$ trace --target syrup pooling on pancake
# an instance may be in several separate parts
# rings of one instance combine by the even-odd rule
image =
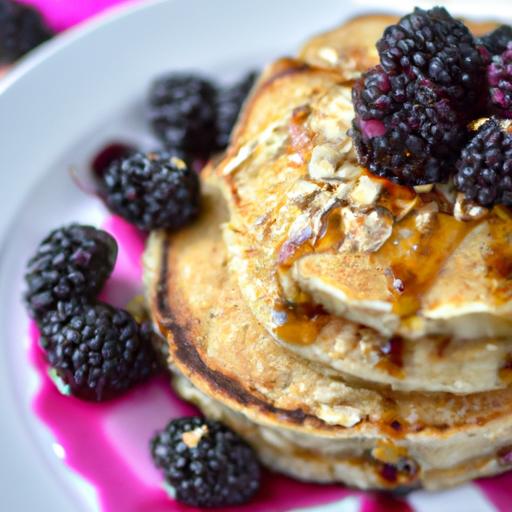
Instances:
[[[284,301],[276,303],[273,313],[276,324],[275,333],[279,338],[291,343],[308,344],[314,342],[320,331],[329,321],[329,315],[322,306],[314,304],[310,295],[292,284],[291,289],[283,292]],[[279,252],[279,268],[281,287],[286,281],[290,267],[299,257],[309,253],[327,250],[340,245],[342,241],[342,233],[340,229],[341,219],[339,207],[327,212],[327,218],[316,241],[311,239],[312,233],[311,228],[307,227],[295,238],[289,239],[283,243]]]
[[[388,290],[390,291],[393,311],[403,318],[417,312],[421,307],[422,296],[442,270],[444,262],[451,255],[474,225],[460,222],[449,215],[428,210],[425,214],[430,218],[425,222],[426,226],[422,230],[418,229],[418,224],[422,225],[422,221],[419,221],[420,213],[415,216],[413,212],[397,225],[391,236],[379,251],[373,254],[373,264],[378,269],[382,270],[388,281]]]
[[[310,246],[309,255],[304,255],[300,249],[295,252],[298,257],[292,272],[302,289],[310,293],[333,314],[346,314],[349,319],[365,323],[388,335],[397,333],[410,337],[427,334],[449,334],[442,324],[427,320],[462,316],[473,313],[485,315],[478,330],[472,334],[455,324],[451,330],[462,337],[501,336],[506,335],[510,320],[510,306],[511,290],[509,273],[511,221],[491,211],[486,219],[460,221],[450,214],[441,212],[438,204],[434,200],[426,203],[418,196],[417,206],[398,222],[394,217],[392,229],[384,233],[386,240],[374,252],[371,241],[380,242],[379,237],[383,235],[383,229],[378,223],[392,218],[391,212],[377,204],[374,209],[359,213],[353,205],[342,207],[344,223],[338,227],[346,237],[340,248],[336,247],[342,235],[335,237],[337,243],[329,248]],[[350,301],[355,308],[368,308],[383,312],[383,320],[375,322],[349,310],[343,311],[343,307],[350,307]],[[474,281],[473,286],[467,283],[454,267],[452,260],[461,260],[465,256],[463,268]],[[324,291],[329,297],[323,299],[315,289]],[[366,251],[360,247],[367,238]]]

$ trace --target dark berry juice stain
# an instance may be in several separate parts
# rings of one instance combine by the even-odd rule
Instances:
[[[95,177],[100,178],[103,176],[107,168],[115,161],[128,156],[134,152],[136,148],[125,143],[119,142],[112,142],[101,149],[93,158],[90,165]]]

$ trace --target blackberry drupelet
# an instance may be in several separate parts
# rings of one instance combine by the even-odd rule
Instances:
[[[199,211],[199,180],[197,174],[191,170],[182,159],[167,151],[143,153],[137,152],[127,158],[114,161],[104,174],[103,182],[106,201],[110,209],[145,231],[161,228],[178,229],[196,217]]]
[[[215,148],[215,125],[216,119],[215,106],[216,88],[207,80],[195,75],[188,74],[172,73],[156,80],[152,85],[149,96],[148,116],[152,127],[155,133],[167,147],[179,149],[191,155],[207,157]]]
[[[505,51],[509,42],[512,41],[512,27],[507,25],[501,25],[500,27],[478,39],[477,38],[477,43],[485,47],[488,52],[492,55],[500,54]]]
[[[34,8],[8,0],[0,0],[0,64],[10,63],[13,62],[38,45],[52,37],[52,32],[46,25],[41,16]]]
[[[368,72],[353,88],[353,101],[356,114],[352,129],[352,136],[357,150],[360,163],[368,168],[374,174],[385,177],[400,184],[411,186],[445,181],[457,155],[457,148],[461,147],[466,137],[466,129],[460,113],[454,109],[449,99],[444,97],[442,89],[425,79],[410,79],[405,74],[389,75],[378,65]]]
[[[484,61],[470,32],[462,22],[453,18],[444,8],[436,7],[427,11],[417,8],[411,13],[401,18],[397,24],[389,26],[377,44],[381,65],[388,74],[397,74],[404,73],[410,78],[428,79],[440,87],[445,94],[460,107],[464,106],[468,108],[478,100],[484,84],[483,77]]]
[[[457,163],[457,172],[454,178],[454,183],[457,189],[465,194],[466,198],[488,208],[494,204],[503,204],[507,206],[512,206],[512,121],[501,121],[495,118],[491,118],[482,125],[464,148]]]
[[[223,88],[218,91],[216,103],[217,118],[216,125],[217,148],[222,149],[226,148],[229,142],[231,133],[236,122],[242,106],[256,80],[257,72],[250,72],[241,80],[237,83],[229,87]]]
[[[415,81],[409,81],[405,75],[390,76],[383,70],[381,66],[376,66],[365,73],[360,80],[355,82],[352,92],[352,98],[357,118],[366,121],[377,120],[381,120],[386,116],[400,108],[401,105],[412,91],[410,87],[415,85]]]
[[[64,301],[76,296],[92,298],[100,291],[113,269],[117,255],[117,243],[108,233],[90,226],[73,224],[52,231],[40,244],[35,254],[28,262],[25,279],[28,288],[25,293],[25,298],[32,316],[38,319],[47,312],[53,309],[58,301]]]
[[[55,310],[46,314],[41,323],[41,345],[61,384],[68,388],[70,393],[81,398],[94,401],[99,401],[115,397],[135,384],[144,380],[156,371],[157,367],[156,359],[151,342],[151,335],[146,325],[139,326],[130,314],[125,311],[100,302],[88,302],[82,299],[73,299],[65,302],[59,302]]]
[[[489,91],[489,110],[493,113],[501,117],[512,118],[512,42],[511,40],[505,50],[501,54],[493,56],[491,61],[487,68],[487,79]]]
[[[240,504],[246,502],[257,492],[260,482],[260,468],[253,450],[233,432],[220,423],[197,417],[188,417],[171,421],[164,430],[156,434],[151,442],[151,452],[156,466],[164,470],[166,481],[172,486],[176,499],[191,506],[204,507],[217,507]]]

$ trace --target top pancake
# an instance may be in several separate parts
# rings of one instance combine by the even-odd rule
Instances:
[[[299,52],[299,58],[312,66],[330,69],[334,69],[348,79],[358,78],[363,72],[379,63],[378,55],[374,44],[388,26],[397,22],[397,16],[382,14],[375,15],[364,15],[352,18],[341,25],[313,37],[306,42]],[[498,24],[493,21],[476,22],[469,20],[464,20],[467,27],[476,35],[482,35],[494,29]]]
[[[309,317],[314,316],[322,327],[338,316],[369,327],[387,338],[397,335],[407,339],[438,337],[460,340],[508,340],[512,331],[512,291],[509,263],[512,259],[512,215],[502,206],[489,211],[469,206],[445,186],[410,188],[399,186],[374,176],[358,165],[348,132],[353,115],[350,81],[376,58],[369,50],[391,18],[362,17],[304,47],[300,56],[319,66],[331,47],[343,58],[329,69],[311,66],[302,60],[281,60],[266,70],[246,107],[227,155],[217,169],[232,214],[225,235],[243,293],[255,315],[275,337],[286,343],[311,344],[317,339]],[[364,39],[346,36],[359,30]],[[350,72],[345,72],[343,62],[350,62]]]

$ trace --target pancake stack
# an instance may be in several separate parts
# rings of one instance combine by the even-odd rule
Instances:
[[[252,443],[266,466],[302,479],[320,482],[340,482],[362,488],[400,489],[449,487],[469,479],[503,472],[512,467],[512,288],[510,281],[512,218],[508,209],[468,207],[447,185],[404,187],[370,174],[358,164],[349,131],[354,113],[351,98],[352,81],[378,62],[374,44],[394,17],[365,15],[308,42],[296,58],[280,60],[266,68],[245,107],[225,156],[202,171],[203,209],[197,223],[177,233],[153,232],[145,254],[145,280],[151,317],[168,344],[168,361],[175,373],[174,386],[182,397],[196,404],[208,416],[224,422]],[[471,25],[475,33],[489,31],[491,24]]]

